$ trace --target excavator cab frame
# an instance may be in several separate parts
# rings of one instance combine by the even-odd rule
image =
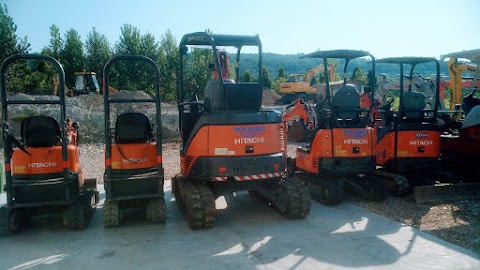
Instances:
[[[156,63],[148,57],[139,55],[118,55],[111,58],[105,65],[103,71],[103,77],[105,89],[109,89],[110,70],[114,64],[120,62],[132,61],[143,63],[151,68],[153,75],[153,86],[154,96],[150,98],[126,98],[110,95],[109,91],[104,91],[105,133],[105,170],[104,177],[106,196],[104,207],[104,227],[117,227],[123,222],[123,210],[127,208],[145,208],[146,220],[155,223],[164,223],[166,219],[166,209],[164,197],[164,172],[162,158],[162,140],[160,80],[160,72]],[[148,115],[133,109],[117,107],[118,112],[115,118],[114,129],[111,122],[113,105],[136,104],[154,105],[155,113],[153,118],[155,122],[152,128]]]
[[[307,58],[318,58],[323,61],[323,65],[327,67],[329,59],[337,59],[344,60],[344,76],[343,87],[334,92],[330,85],[330,74],[328,69],[324,69],[325,85],[325,92],[319,95],[319,99],[314,106],[317,122],[317,129],[315,134],[309,137],[309,141],[297,149],[296,158],[290,165],[292,170],[299,172],[299,177],[303,178],[309,187],[313,198],[327,205],[334,205],[340,203],[344,197],[344,186],[350,187],[362,193],[366,198],[377,201],[384,200],[387,195],[385,184],[372,178],[358,176],[365,176],[372,173],[375,169],[374,143],[376,138],[374,130],[370,127],[370,108],[360,108],[360,94],[354,85],[347,84],[347,72],[351,60],[364,57],[368,57],[371,61],[371,76],[368,80],[368,87],[374,88],[375,58],[368,52],[356,50],[332,50],[330,51],[318,51],[303,56]]]
[[[377,157],[377,165],[382,166],[389,171],[404,174],[413,170],[421,172],[426,168],[434,166],[438,166],[438,159],[440,156],[440,130],[437,122],[440,105],[439,87],[440,77],[440,63],[436,58],[430,57],[390,57],[377,60],[377,64],[386,64],[399,66],[400,72],[399,106],[398,110],[394,112],[390,111],[387,103],[387,109],[380,108],[376,111],[375,122],[375,127],[377,131],[377,143],[376,147]],[[421,65],[430,63],[434,63],[436,68],[434,95],[434,104],[427,103],[425,93],[413,91],[413,84],[411,81],[414,75],[415,68]],[[409,80],[408,88],[404,89],[404,79]],[[405,67],[410,67],[408,74],[405,74]],[[416,184],[412,179],[408,179],[411,183]],[[385,116],[390,114],[390,118]]]
[[[35,215],[43,214],[47,211],[58,210],[62,211],[64,225],[71,229],[84,229],[94,211],[94,206],[98,201],[98,191],[96,191],[96,179],[84,179],[83,172],[80,163],[80,153],[77,140],[78,130],[78,123],[73,122],[66,115],[65,88],[65,75],[61,64],[55,59],[47,55],[33,54],[17,54],[6,58],[0,67],[2,108],[4,150],[7,203],[4,207],[8,222],[7,226],[10,232],[14,233],[20,230],[24,220]],[[13,63],[20,60],[29,61],[43,61],[51,63],[57,71],[59,86],[59,96],[49,99],[37,98],[30,100],[11,98],[7,96],[7,69]],[[23,119],[21,125],[21,140],[16,139],[14,129],[16,125],[10,125],[11,118],[9,108],[17,105],[51,106],[57,108],[57,119],[44,112],[40,115],[30,116]]]

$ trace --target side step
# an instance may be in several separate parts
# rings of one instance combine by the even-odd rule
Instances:
[[[449,183],[441,184],[430,185],[416,186],[414,188],[414,198],[417,203],[440,203],[450,201],[480,199],[480,183],[459,183],[453,184]]]

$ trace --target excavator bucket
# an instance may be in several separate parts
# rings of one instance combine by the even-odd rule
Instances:
[[[305,125],[301,120],[297,119],[292,121],[291,122],[289,126],[288,124],[287,131],[287,135],[288,141],[297,142],[305,142],[306,138],[307,130]]]
[[[453,184],[450,183],[446,184],[427,185],[419,186],[414,186],[414,198],[417,203],[425,204],[430,203],[441,203],[450,201],[467,200],[476,199],[474,200],[480,199],[480,183],[457,183]]]

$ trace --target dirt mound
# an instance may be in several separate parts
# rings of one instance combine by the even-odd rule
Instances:
[[[281,98],[281,95],[272,90],[263,90],[262,95],[262,105],[274,105],[277,100]]]

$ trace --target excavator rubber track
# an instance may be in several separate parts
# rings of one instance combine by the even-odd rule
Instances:
[[[344,200],[345,196],[344,188],[344,184],[343,180],[334,179],[329,177],[330,178],[321,178],[320,176],[312,175],[301,173],[296,173],[295,176],[302,180],[308,188],[311,198],[325,205],[329,206],[333,206],[338,204]]]
[[[376,202],[384,201],[388,196],[388,190],[387,186],[383,180],[384,179],[379,179],[371,175],[367,175],[361,174],[363,175],[346,177],[345,176],[344,181],[346,189],[362,195],[365,199]]]
[[[120,226],[124,219],[124,210],[128,208],[145,208],[145,216],[147,221],[153,223],[165,223],[167,218],[166,206],[164,196],[160,197],[155,197],[137,200],[108,201],[104,201],[104,227],[108,228]]]
[[[301,182],[301,180],[296,177],[287,177],[279,179],[277,183],[273,183],[273,188],[269,189],[260,189],[255,192],[270,201],[276,210],[285,217],[289,219],[300,219],[305,217],[310,212],[311,202],[309,191],[306,185]]]
[[[182,175],[177,175],[172,178],[172,190],[176,201],[184,215],[186,216],[189,226],[194,230],[209,228],[213,226],[215,219],[216,212],[215,203],[215,198],[211,190],[204,184],[191,182],[188,178]]]
[[[389,194],[393,195],[394,196],[400,196],[404,195],[408,193],[410,189],[410,184],[407,178],[404,176],[382,170],[375,170],[371,177],[372,177],[376,178],[384,182],[388,190]]]
[[[64,226],[72,230],[81,230],[85,229],[87,225],[94,213],[96,209],[95,205],[98,203],[98,191],[89,190],[81,194],[77,200],[66,208],[63,212],[62,218]]]

